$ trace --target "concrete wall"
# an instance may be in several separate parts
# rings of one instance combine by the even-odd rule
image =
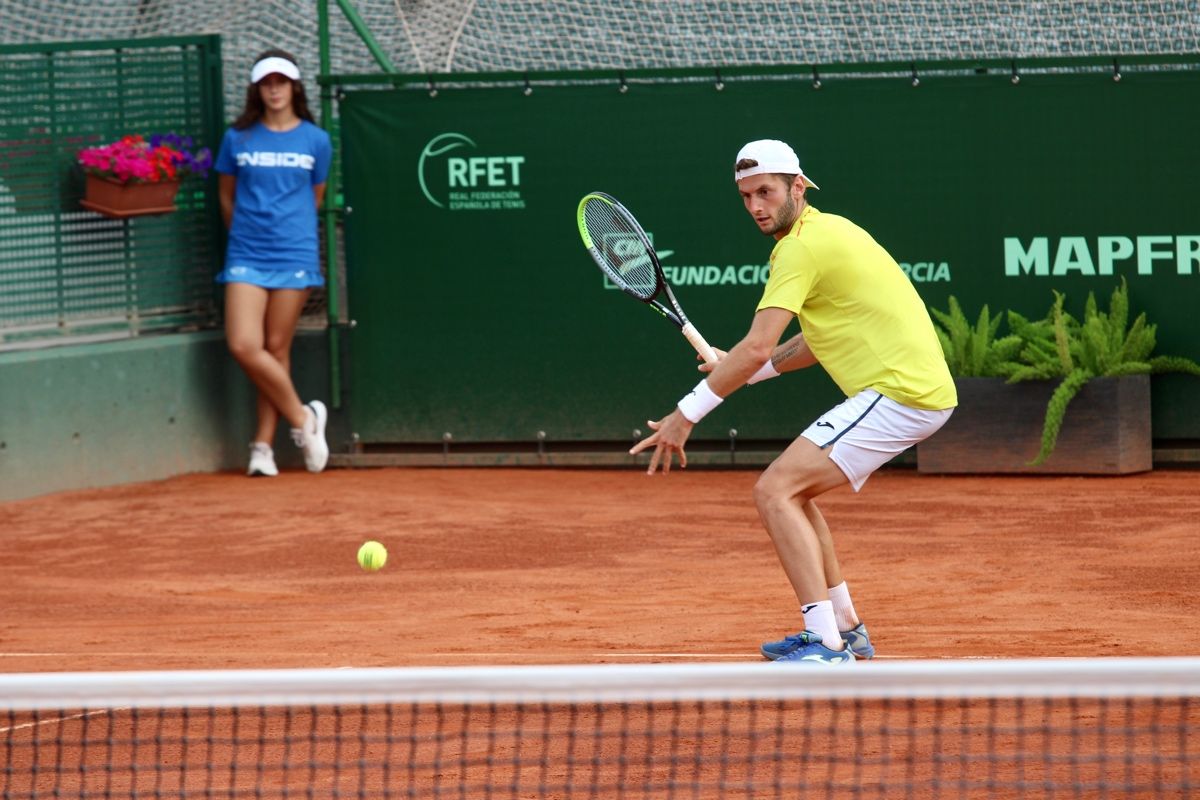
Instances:
[[[227,351],[222,333],[208,332],[149,337],[126,341],[57,347],[0,354],[0,501],[66,490],[164,478],[181,473],[244,469],[248,443],[254,431],[254,389]],[[294,380],[303,399],[322,398],[329,405],[327,336],[324,332],[300,332],[293,348]],[[281,468],[303,468],[301,458],[288,437],[286,421],[280,425],[275,446]],[[335,433],[329,439],[332,450],[345,449]],[[339,414],[331,411],[332,429],[337,430]]]

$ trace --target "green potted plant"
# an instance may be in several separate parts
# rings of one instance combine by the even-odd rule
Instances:
[[[952,375],[959,377],[1007,377],[1022,366],[1016,360],[1023,346],[1022,337],[1010,335],[997,339],[996,334],[1004,315],[990,316],[988,305],[984,305],[976,322],[973,326],[965,315],[955,296],[950,296],[949,301],[949,311],[945,312],[932,308],[928,309],[941,326],[935,328]]]
[[[940,432],[918,448],[918,468],[924,472],[1018,472],[1123,474],[1151,469],[1150,400],[1149,374],[1183,371],[1200,376],[1200,365],[1183,357],[1153,356],[1156,326],[1147,322],[1144,312],[1129,324],[1128,285],[1123,281],[1112,294],[1107,312],[1101,309],[1090,292],[1081,322],[1063,310],[1064,296],[1054,291],[1054,302],[1044,319],[1031,321],[1016,312],[1007,311],[1010,334],[996,339],[999,318],[988,320],[986,305],[977,325],[969,326],[955,298],[951,298],[949,313],[931,308],[947,360],[959,391],[959,408]]]
[[[1046,462],[1054,450],[1068,406],[1089,381],[1101,378],[1180,372],[1200,375],[1200,365],[1189,359],[1172,356],[1151,356],[1156,344],[1156,326],[1147,322],[1145,312],[1139,314],[1130,326],[1127,282],[1123,279],[1121,284],[1112,294],[1107,312],[1099,310],[1093,293],[1089,293],[1082,322],[1076,320],[1063,310],[1064,296],[1055,291],[1055,301],[1044,325],[1029,324],[1017,315],[1017,329],[1026,343],[1021,354],[1024,364],[1012,373],[1010,381],[1061,379],[1048,402],[1039,452],[1030,465],[1038,466]]]

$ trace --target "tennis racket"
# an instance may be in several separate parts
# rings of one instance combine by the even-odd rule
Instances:
[[[578,228],[584,244],[594,260],[610,281],[624,292],[649,305],[677,326],[689,342],[707,363],[716,364],[717,354],[687,318],[665,278],[662,266],[646,233],[630,212],[612,196],[602,192],[591,192],[580,201],[577,212]]]

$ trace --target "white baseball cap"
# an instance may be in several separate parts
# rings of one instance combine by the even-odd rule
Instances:
[[[289,60],[281,57],[266,57],[253,65],[250,76],[250,82],[255,84],[270,74],[278,73],[293,80],[300,80],[300,73],[296,64]]]
[[[800,166],[797,155],[791,147],[783,141],[772,139],[764,139],[750,142],[742,147],[735,160],[735,164],[745,159],[757,161],[757,166],[735,171],[735,181],[758,174],[773,173],[794,175],[799,174],[807,187],[816,189],[820,188],[806,176]]]

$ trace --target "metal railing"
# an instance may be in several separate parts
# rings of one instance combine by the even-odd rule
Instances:
[[[85,177],[75,158],[79,149],[108,143],[128,134],[178,133],[214,150],[220,141],[222,109],[220,42],[216,35],[93,42],[53,43],[0,46],[0,351],[62,343],[138,336],[148,332],[211,327],[220,315],[212,279],[220,260],[221,234],[214,179],[185,178],[176,201],[177,211],[165,215],[112,219],[80,207]]]

